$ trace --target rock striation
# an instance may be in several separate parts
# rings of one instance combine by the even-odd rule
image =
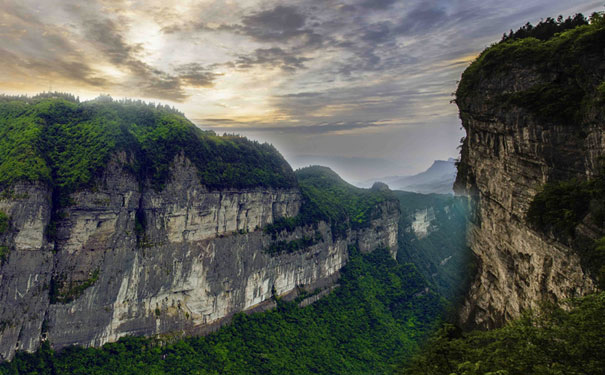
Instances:
[[[272,296],[293,294],[301,287],[311,290],[333,286],[348,258],[348,245],[356,243],[362,251],[371,251],[381,246],[388,246],[396,256],[399,213],[398,202],[388,200],[379,204],[368,228],[348,232],[345,238],[333,238],[330,226],[324,222],[280,234],[279,239],[290,240],[320,233],[322,239],[306,249],[292,253],[270,254],[264,250],[275,240],[261,229],[281,217],[295,217],[299,212],[303,198],[298,188],[209,189],[200,182],[198,170],[183,154],[177,155],[170,168],[170,178],[162,190],[156,190],[151,183],[141,183],[128,167],[131,156],[126,152],[117,152],[90,188],[81,189],[69,195],[70,203],[58,212],[53,212],[53,192],[43,183],[17,183],[1,192],[0,209],[10,217],[9,229],[1,238],[10,250],[0,266],[0,359],[11,359],[16,350],[34,351],[46,339],[57,349],[70,345],[98,346],[126,335],[201,334],[217,328],[239,311],[254,311],[272,306]]]
[[[557,60],[557,56],[566,56],[568,45],[581,50],[570,41],[540,61],[537,54],[519,52],[515,55],[507,50],[533,43],[543,49],[559,41],[543,42],[532,40],[497,44],[482,55],[463,76],[457,98],[462,124],[467,134],[463,144],[455,189],[458,194],[468,194],[473,200],[473,213],[469,231],[469,243],[478,260],[477,274],[461,313],[461,321],[470,326],[489,328],[500,326],[543,300],[558,301],[594,291],[595,285],[572,246],[555,235],[535,230],[527,223],[526,214],[534,197],[545,183],[576,178],[584,180],[598,174],[605,148],[604,116],[600,106],[589,106],[595,95],[596,88],[603,80],[602,48],[582,47],[586,51],[575,57],[576,66],[572,70],[566,62]],[[573,88],[573,97],[583,106],[567,103],[574,115],[563,115],[567,98],[554,109],[551,105]],[[589,238],[596,239],[599,233],[588,233]],[[551,92],[561,92],[555,97],[548,97]],[[559,111],[561,116],[548,114]]]

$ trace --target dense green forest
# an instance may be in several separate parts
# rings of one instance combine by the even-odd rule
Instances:
[[[574,374],[593,375],[602,375],[605,371],[605,309],[605,291],[567,302],[564,307],[549,304],[533,311],[526,312],[521,318],[511,322],[503,328],[487,331],[462,332],[451,325],[446,325],[432,338],[418,355],[398,373],[404,375],[440,375],[445,374],[468,375],[483,375],[487,374],[500,375],[570,375]]]
[[[398,364],[410,358],[422,340],[438,326],[443,305],[441,298],[431,291],[427,291],[425,282],[413,265],[402,265],[392,260],[387,249],[377,250],[370,254],[362,254],[351,247],[349,264],[342,270],[340,286],[329,295],[312,305],[301,308],[294,302],[278,301],[277,309],[261,313],[236,315],[232,323],[205,337],[189,338],[166,342],[161,339],[143,338],[125,338],[97,349],[91,348],[72,347],[59,352],[52,351],[46,343],[36,354],[19,353],[12,362],[0,364],[0,374],[235,374],[390,374]]]
[[[128,100],[116,101],[106,97],[82,103],[72,96],[65,94],[44,94],[32,98],[0,96],[0,187],[5,187],[18,180],[44,181],[62,192],[69,192],[89,185],[96,174],[100,173],[114,152],[123,150],[134,156],[129,168],[142,180],[148,180],[157,188],[161,188],[169,176],[169,168],[175,156],[182,151],[197,166],[202,183],[211,188],[268,186],[273,187],[296,187],[296,179],[289,165],[272,145],[251,141],[239,136],[217,136],[212,132],[204,132],[176,111],[167,107]]]
[[[393,191],[393,195],[398,198],[401,212],[399,227],[399,248],[397,257],[400,262],[414,264],[422,275],[433,285],[440,294],[452,302],[456,302],[465,294],[469,283],[474,274],[473,255],[466,242],[466,228],[469,212],[469,202],[466,197],[457,197],[449,195],[433,194],[423,194],[401,191]],[[426,236],[418,236],[412,229],[412,224],[415,219],[415,212],[428,210],[432,216],[429,230]]]

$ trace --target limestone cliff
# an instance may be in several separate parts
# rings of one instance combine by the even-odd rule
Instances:
[[[478,274],[472,286],[461,314],[462,321],[469,325],[490,328],[498,326],[544,299],[556,301],[585,294],[594,290],[595,284],[573,246],[574,239],[564,239],[556,233],[540,231],[528,224],[526,215],[535,196],[545,183],[574,179],[585,180],[598,174],[605,147],[604,114],[598,87],[604,81],[603,27],[585,26],[542,40],[532,38],[504,41],[486,50],[464,73],[456,99],[467,135],[464,140],[456,185],[457,192],[471,195],[474,204],[469,233],[470,246],[478,258]],[[586,236],[594,240],[600,235],[598,231],[584,230]]]
[[[126,335],[197,334],[214,329],[236,312],[270,307],[272,294],[289,295],[301,287],[311,290],[332,285],[348,258],[348,244],[357,243],[362,251],[371,251],[380,246],[388,246],[396,252],[399,211],[396,201],[385,201],[377,206],[369,226],[355,231],[349,230],[345,237],[332,236],[331,227],[324,222],[300,227],[293,231],[279,234],[278,239],[291,240],[318,233],[321,239],[309,247],[292,253],[270,254],[263,250],[276,240],[262,229],[282,217],[295,217],[299,212],[302,200],[299,188],[276,188],[210,189],[201,184],[196,167],[181,153],[171,163],[168,182],[160,190],[148,183],[141,183],[128,167],[133,156],[125,152],[114,153],[104,171],[90,187],[69,194],[69,203],[53,214],[52,190],[46,184],[39,182],[19,182],[1,191],[0,209],[10,217],[10,227],[1,240],[11,248],[0,268],[0,359],[10,359],[16,350],[34,351],[44,339],[58,349],[70,345],[98,346]]]

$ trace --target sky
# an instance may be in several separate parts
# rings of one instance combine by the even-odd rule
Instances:
[[[605,10],[604,1],[572,0],[245,0],[181,0],[173,2],[162,0],[0,0],[0,92],[11,94],[34,94],[48,90],[74,93],[82,99],[91,99],[101,94],[142,99],[176,106],[200,128],[244,135],[274,144],[295,167],[311,164],[329,165],[349,181],[417,173],[429,167],[434,160],[456,157],[463,133],[452,96],[462,72],[481,50],[500,39],[504,32],[547,17]]]

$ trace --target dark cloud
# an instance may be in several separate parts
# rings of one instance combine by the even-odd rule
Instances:
[[[361,36],[362,40],[376,44],[381,43],[392,40],[393,35],[392,34],[393,24],[389,21],[382,22],[376,23],[371,24],[366,27],[364,32]]]
[[[399,26],[394,29],[394,33],[397,35],[416,35],[424,33],[430,30],[445,26],[448,22],[449,18],[445,11],[437,7],[424,7],[421,5],[407,14],[400,22]]]
[[[220,75],[210,71],[204,67],[200,64],[196,63],[190,63],[188,64],[181,65],[175,69],[175,70],[179,78],[182,82],[188,86],[193,87],[212,87],[214,80]]]
[[[117,65],[127,65],[136,63],[136,54],[142,51],[141,45],[131,45],[125,42],[121,27],[117,23],[110,19],[96,19],[89,19],[84,22],[85,31],[88,39],[95,44],[102,53],[113,63]]]
[[[0,57],[2,61],[2,67],[0,67],[0,71],[13,75],[19,71],[28,76],[35,74],[38,80],[47,80],[52,84],[53,80],[62,79],[74,82],[84,83],[92,86],[101,87],[105,86],[108,82],[105,78],[100,77],[98,73],[88,65],[79,61],[71,61],[60,58],[52,58],[52,59],[41,57],[27,58],[23,58],[7,50],[0,48]]]
[[[272,9],[252,14],[243,18],[242,21],[243,26],[241,30],[245,34],[261,41],[282,41],[303,35],[309,31],[304,29],[306,18],[297,8],[289,6],[277,6]]]
[[[365,0],[360,3],[360,4],[363,8],[374,9],[386,9],[390,7],[398,1],[396,0]]]
[[[235,66],[240,69],[248,69],[256,65],[261,65],[274,68],[278,67],[285,71],[293,72],[295,70],[304,68],[304,62],[305,62],[311,59],[303,57],[298,57],[292,52],[288,52],[278,47],[272,47],[274,48],[260,49],[255,50],[253,54],[248,56],[240,56],[235,63]]]
[[[2,61],[2,71],[15,75],[21,75],[38,80],[47,80],[51,83],[57,79],[84,83],[88,85],[100,87],[104,86],[107,82],[87,61],[86,57],[81,51],[78,45],[71,40],[71,35],[67,29],[57,26],[44,23],[37,14],[34,14],[22,5],[18,3],[7,2],[2,4],[2,22],[0,26],[0,32],[2,36],[0,47],[0,57]]]
[[[285,6],[279,5],[271,9],[254,13],[243,17],[241,21],[241,25],[223,25],[216,28],[220,30],[226,31],[230,30],[250,37],[261,42],[273,42],[282,43],[295,42],[298,48],[319,48],[324,41],[324,36],[311,28],[307,23],[307,17],[299,8],[292,6]],[[318,26],[318,22],[313,22],[313,25]]]
[[[287,134],[312,135],[336,133],[346,131],[363,129],[368,128],[378,128],[386,126],[379,121],[349,121],[327,122],[304,125],[294,127],[286,125],[264,126],[255,126],[251,127],[249,122],[244,123],[231,119],[217,119],[209,118],[205,119],[195,120],[203,129],[205,122],[214,123],[209,128],[225,129],[231,132],[244,132],[248,131]]]

